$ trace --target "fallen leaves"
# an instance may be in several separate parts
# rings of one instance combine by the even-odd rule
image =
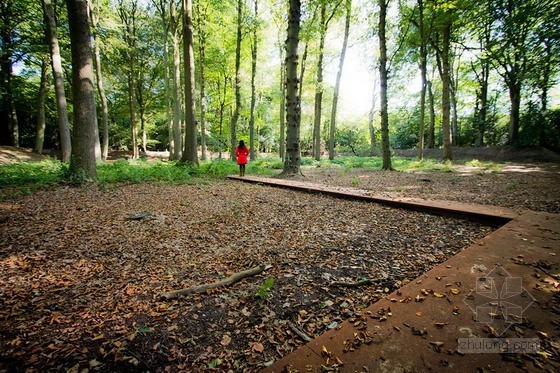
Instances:
[[[344,320],[351,320],[357,333],[347,346],[354,349],[373,340],[367,333],[367,323],[387,321],[393,313],[389,308],[365,317],[361,310],[483,236],[492,229],[477,224],[363,203],[264,187],[225,182],[178,186],[142,184],[103,190],[96,187],[55,189],[19,199],[18,206],[0,226],[3,248],[0,259],[0,326],[5,333],[0,335],[0,350],[24,369],[113,370],[141,369],[157,370],[169,365],[178,370],[258,370],[290,352],[305,342],[286,325],[291,320],[304,335],[316,336],[330,329],[339,328]],[[275,263],[266,275],[276,279],[265,299],[255,298],[255,291],[264,280],[262,275],[244,279],[228,288],[214,289],[177,300],[160,302],[156,295],[170,290],[214,281],[260,263]],[[152,214],[137,220],[124,219],[148,208]],[[413,304],[412,297],[397,295],[392,302]],[[344,364],[338,356],[330,356],[327,366],[332,367]],[[372,284],[358,287],[329,286],[334,282],[366,285],[371,278]],[[232,217],[244,221],[244,225],[237,225]],[[335,217],[321,211],[337,211]]]

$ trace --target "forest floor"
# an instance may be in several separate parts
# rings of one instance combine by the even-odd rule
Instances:
[[[361,202],[217,179],[201,179],[190,185],[172,185],[159,183],[94,185],[78,188],[63,185],[0,203],[0,371],[174,371],[187,370],[254,371],[270,364],[305,343],[298,331],[312,338],[339,325],[379,299],[490,233],[497,227]],[[459,165],[454,172],[387,172],[358,169],[303,167],[303,181],[365,189],[374,194],[454,200],[551,212],[560,212],[560,171],[558,163],[500,165],[500,169]],[[261,264],[272,266],[262,273],[226,287],[171,300],[160,300],[162,292],[214,282]],[[366,278],[374,279],[374,285],[351,288],[336,286],[336,282],[354,283]],[[145,218],[135,220],[128,217],[147,211]]]

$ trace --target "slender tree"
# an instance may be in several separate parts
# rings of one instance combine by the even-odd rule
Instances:
[[[181,18],[177,14],[177,8],[173,1],[170,4],[170,17],[173,48],[173,65],[172,69],[173,85],[173,126],[172,130],[173,144],[174,144],[172,153],[170,153],[170,159],[175,160],[181,160],[183,148],[182,131],[181,96],[181,46],[180,44],[183,31],[181,27]]]
[[[387,95],[388,85],[387,56],[386,27],[387,8],[390,0],[378,0],[379,8],[379,27],[378,31],[380,55],[379,60],[380,95],[381,107],[380,111],[381,119],[381,146],[383,162],[382,169],[385,170],[393,170],[391,159],[389,139],[388,116],[388,99]]]
[[[250,114],[249,129],[250,133],[249,137],[250,141],[250,160],[256,160],[255,145],[255,116],[256,94],[256,87],[255,80],[257,69],[258,45],[258,29],[259,31],[258,22],[259,17],[258,12],[258,0],[254,0],[254,11],[255,23],[253,33],[253,38],[251,46],[251,95]]]
[[[300,30],[301,8],[301,0],[289,0],[288,23],[286,45],[286,118],[287,129],[286,152],[283,174],[299,174],[301,161],[300,142],[300,124],[301,114],[300,99],[297,94],[298,90],[298,78],[297,73],[299,34]]]
[[[97,31],[99,20],[99,16],[98,11],[95,6],[98,0],[92,0],[89,2],[90,10],[90,15],[94,44],[94,52],[95,60],[94,58],[97,89],[101,103],[102,115],[102,133],[101,156],[102,160],[107,160],[108,155],[109,141],[108,137],[109,133],[108,128],[108,105],[104,87],[103,84],[103,77],[101,63],[100,38]]]
[[[192,0],[183,0],[183,41],[185,68],[185,72],[184,76],[185,82],[185,138],[183,154],[180,161],[193,165],[198,165],[197,140],[195,109],[195,68],[193,38]]]
[[[417,0],[418,10],[419,14],[418,21],[419,34],[420,38],[419,55],[419,65],[421,77],[420,106],[419,128],[418,135],[418,159],[422,161],[424,152],[425,112],[427,74],[427,45],[426,30],[424,22],[424,0]]]
[[[435,146],[435,115],[434,96],[432,88],[432,81],[428,79],[426,86],[428,97],[428,105],[430,117],[428,133],[428,148],[433,149]]]
[[[368,126],[370,137],[370,156],[374,156],[376,145],[376,137],[374,125],[374,117],[376,110],[376,105],[378,98],[378,92],[377,77],[375,77],[373,87],[372,94],[372,98],[371,105],[368,118]]]
[[[197,17],[196,27],[198,38],[199,66],[199,78],[200,85],[199,89],[200,97],[200,125],[201,147],[201,160],[207,160],[206,131],[206,76],[205,72],[207,35],[206,28],[207,6],[203,7],[200,1],[196,1]]]
[[[47,90],[47,85],[48,61],[46,57],[44,57],[41,62],[41,74],[39,90],[38,98],[37,103],[37,126],[36,130],[34,152],[42,155],[43,150],[45,133],[46,124],[45,111],[45,101]]]
[[[86,0],[66,0],[69,21],[72,56],[72,87],[74,102],[74,113],[72,147],[72,155],[70,165],[70,172],[75,178],[96,180],[96,157],[95,153],[96,133],[96,115],[94,95],[94,81],[91,43],[91,37],[88,18],[88,8]]]
[[[231,142],[230,147],[231,155],[231,159],[235,161],[236,160],[235,149],[237,145],[237,123],[240,115],[241,107],[241,69],[240,71],[241,60],[242,27],[242,8],[243,0],[238,0],[237,5],[237,36],[236,40],[235,63],[235,106],[231,124]]]
[[[349,36],[352,7],[352,0],[346,0],[345,5],[346,15],[343,42],[339,63],[335,87],[331,112],[331,116],[329,136],[329,159],[332,160],[334,159],[335,136],[337,116],[337,109],[339,96],[340,86],[348,41]]]
[[[58,123],[60,135],[61,153],[61,160],[69,163],[71,154],[71,140],[70,127],[68,118],[67,103],[63,77],[64,73],[63,71],[57,33],[56,23],[52,7],[52,0],[43,0],[43,9],[45,25],[45,30],[50,50],[52,68],[57,105],[58,118]]]

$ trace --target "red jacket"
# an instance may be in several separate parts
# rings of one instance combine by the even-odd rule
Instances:
[[[241,148],[238,146],[236,149],[237,164],[240,165],[244,165],[248,163],[247,155],[248,156],[249,155],[249,151],[248,147],[244,146],[245,147]]]

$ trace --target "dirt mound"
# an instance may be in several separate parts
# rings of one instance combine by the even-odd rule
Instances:
[[[532,163],[535,162],[556,162],[560,163],[560,154],[542,147],[532,147],[516,148],[509,146],[503,146],[501,147],[467,148],[461,147],[452,147],[452,155],[454,160],[468,160],[477,159],[483,161],[512,162]],[[424,154],[425,158],[443,159],[443,153],[442,149],[425,149]],[[416,157],[418,149],[396,149],[395,154],[399,156],[408,157]]]

